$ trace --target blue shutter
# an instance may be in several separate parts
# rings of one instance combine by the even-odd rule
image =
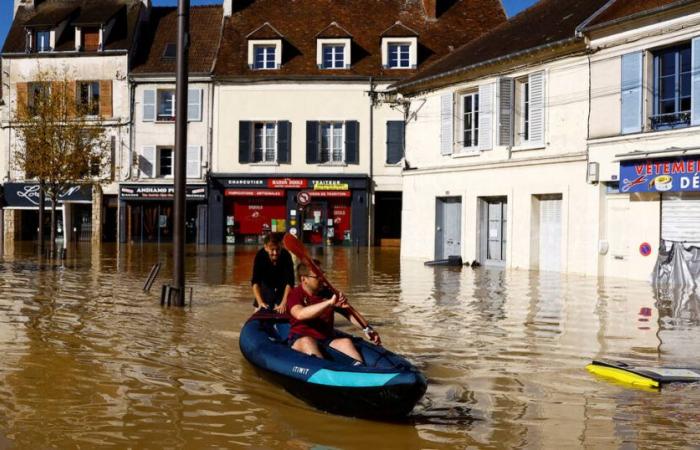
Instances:
[[[386,160],[387,164],[395,164],[399,162],[404,155],[404,143],[405,125],[404,121],[387,121],[387,155]]]
[[[691,97],[691,126],[700,125],[700,37],[697,37],[692,40],[692,66]]]
[[[359,121],[347,121],[345,124],[345,155],[347,164],[359,164]]]
[[[248,121],[239,121],[239,163],[246,164],[250,162],[252,153],[252,122]]]
[[[643,70],[643,52],[636,52],[628,54],[622,56],[621,67],[622,78],[621,83],[621,130],[622,134],[638,133],[642,131],[642,92]]]
[[[319,163],[320,159],[319,154],[319,121],[307,121],[306,126],[306,139],[307,143],[306,156],[306,160],[307,164],[315,164]]]
[[[278,163],[283,163],[287,164],[291,163],[291,123],[288,121],[279,121],[277,124],[277,151]]]
[[[156,94],[156,90],[144,90],[143,95],[143,121],[146,122],[155,120],[155,112]]]
[[[451,155],[453,152],[454,141],[453,132],[453,95],[450,93],[441,96],[441,111],[440,115],[441,119],[440,134],[440,146],[442,155]]]

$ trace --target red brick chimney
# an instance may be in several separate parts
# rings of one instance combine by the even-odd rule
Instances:
[[[436,19],[437,15],[437,4],[438,0],[422,0],[423,4],[426,14],[427,17],[431,19]]]

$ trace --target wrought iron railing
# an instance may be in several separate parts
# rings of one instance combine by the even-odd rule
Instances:
[[[685,111],[681,112],[665,114],[661,114],[650,116],[651,127],[653,130],[668,129],[686,127],[690,125],[690,121],[691,115],[690,111]]]

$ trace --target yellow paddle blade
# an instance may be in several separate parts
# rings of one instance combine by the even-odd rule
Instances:
[[[659,382],[649,378],[617,368],[604,366],[594,364],[590,364],[585,367],[589,372],[602,377],[614,380],[619,382],[647,388],[659,388]]]

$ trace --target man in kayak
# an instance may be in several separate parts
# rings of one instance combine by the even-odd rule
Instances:
[[[251,282],[255,300],[254,305],[259,309],[273,310],[281,314],[287,312],[287,296],[294,286],[294,269],[291,254],[282,247],[280,239],[277,234],[272,233],[265,236],[263,248],[258,251],[255,257]]]
[[[347,299],[344,294],[333,295],[329,298],[322,298],[323,287],[319,279],[306,264],[301,263],[297,265],[297,274],[300,284],[289,293],[287,304],[289,309],[291,329],[289,335],[289,341],[292,348],[303,353],[323,358],[318,344],[327,345],[355,359],[357,364],[363,363],[363,359],[350,338],[337,337],[334,328],[334,312],[338,312],[347,318],[358,327],[362,328],[355,318],[350,316],[347,311],[348,306]],[[372,336],[374,343],[379,343],[379,336],[374,331]]]

